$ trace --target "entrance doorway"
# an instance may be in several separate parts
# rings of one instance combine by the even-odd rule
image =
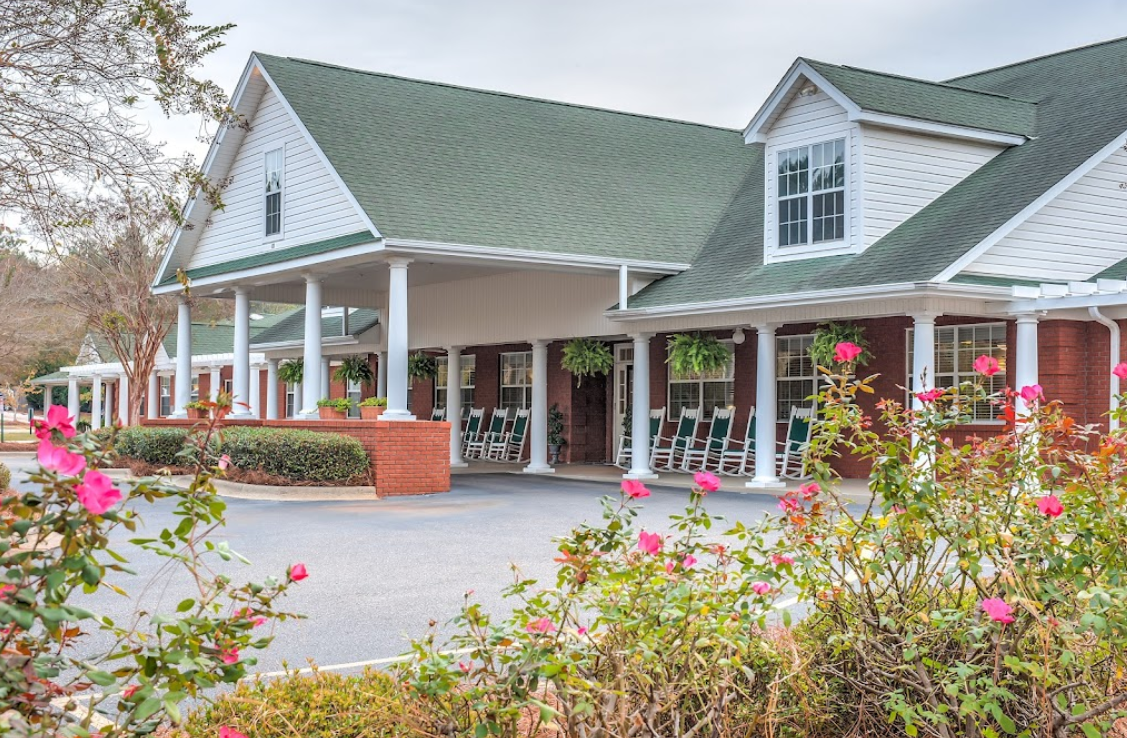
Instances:
[[[634,347],[632,343],[615,344],[614,351],[615,358],[614,379],[614,424],[612,436],[613,442],[612,453],[616,452],[620,445],[622,437],[628,432],[626,428],[631,422],[630,417],[632,403],[634,364]]]

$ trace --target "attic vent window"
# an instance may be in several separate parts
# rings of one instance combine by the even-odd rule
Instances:
[[[800,89],[798,95],[801,97],[812,97],[818,93],[818,88],[813,84],[807,84]]]
[[[278,236],[282,233],[282,195],[284,180],[284,149],[279,148],[265,153],[265,237]]]
[[[831,141],[779,151],[777,155],[778,245],[783,247],[839,241],[845,239],[845,139]]]

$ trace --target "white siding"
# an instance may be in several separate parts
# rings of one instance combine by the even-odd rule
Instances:
[[[1120,148],[996,244],[963,271],[974,274],[1050,281],[1071,280],[1084,281],[1127,257],[1127,171],[1127,152]]]
[[[871,245],[1005,149],[996,145],[946,139],[863,125],[864,195],[863,211],[864,247]]]
[[[773,142],[793,137],[804,139],[817,139],[822,136],[831,137],[838,126],[848,123],[846,110],[820,89],[817,93],[808,97],[794,95],[778,115],[767,132],[768,138]]]
[[[363,230],[367,227],[330,172],[309,144],[273,89],[268,88],[252,120],[250,130],[245,136],[230,172],[231,182],[223,193],[224,209],[213,213],[209,223],[205,224],[188,267],[195,268]],[[282,238],[264,238],[264,153],[282,146],[285,148]]]

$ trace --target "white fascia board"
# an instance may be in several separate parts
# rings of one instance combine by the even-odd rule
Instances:
[[[304,347],[303,339],[299,339],[292,341],[284,341],[264,343],[252,343],[252,347],[261,352],[273,351]],[[336,346],[355,345],[360,343],[359,339],[355,336],[350,335],[348,336],[334,336],[322,338],[322,346]]]
[[[387,240],[387,248],[405,253],[417,253],[435,256],[443,256],[486,261],[506,261],[532,265],[588,268],[618,272],[624,264],[631,271],[657,275],[669,275],[679,273],[688,269],[690,264],[667,262],[657,262],[611,257],[603,257],[578,254],[554,253],[517,249],[466,245],[397,238]]]
[[[1127,137],[1126,130],[1082,163],[1040,196],[945,269],[935,277],[934,281],[947,282],[959,274],[1020,225],[1030,218],[1121,147]]]
[[[908,117],[861,110],[849,115],[849,119],[856,122],[890,128],[906,130],[942,137],[1013,146],[1021,145],[1028,140],[1025,136],[930,121]]]
[[[1014,300],[999,307],[1000,312],[1012,313],[1045,312],[1064,310],[1110,307],[1127,306],[1127,293],[1076,295],[1058,297],[1045,297],[1023,300]]]
[[[850,116],[861,112],[860,107],[801,59],[797,59],[743,131],[745,143],[764,143],[766,139],[766,132],[774,118],[779,106],[785,102],[790,92],[802,76],[806,78],[845,109]]]
[[[385,249],[382,239],[371,242],[329,252],[307,256],[258,267],[254,267],[192,280],[192,289],[197,291],[206,287],[229,286],[241,283],[252,287],[257,280],[266,285],[272,283],[264,277],[289,272],[299,272],[311,270],[336,262],[356,257],[379,253]],[[153,288],[153,294],[173,294],[182,290],[178,283]]]
[[[124,370],[123,365],[119,362],[103,362],[105,363],[88,364],[62,367],[58,370],[68,372],[68,374],[79,377],[89,377],[106,375],[121,374]]]
[[[879,286],[846,288],[779,295],[773,295],[689,304],[623,310],[606,310],[604,316],[616,321],[642,320],[657,317],[675,317],[740,311],[751,309],[793,307],[813,304],[846,302],[866,298],[879,298],[883,299],[899,297],[949,296],[996,300],[1009,298],[1008,288],[971,285],[924,283],[900,283]]]

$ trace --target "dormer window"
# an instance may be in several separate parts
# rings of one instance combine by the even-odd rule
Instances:
[[[284,149],[280,148],[265,153],[265,234],[267,238],[278,236],[282,233],[282,196],[284,173]]]
[[[845,240],[845,139],[829,141],[782,150],[777,153],[778,246],[785,247]]]

